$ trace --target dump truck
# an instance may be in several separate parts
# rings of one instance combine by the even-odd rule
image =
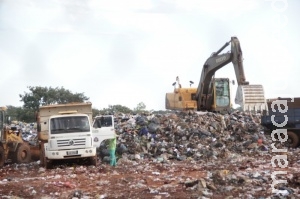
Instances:
[[[54,161],[57,161],[69,159],[87,159],[91,165],[98,165],[98,160],[94,143],[95,136],[93,136],[93,131],[92,124],[93,120],[92,115],[92,103],[69,103],[67,104],[59,104],[43,106],[40,107],[36,117],[37,119],[37,125],[40,153],[40,163],[47,168],[52,168]],[[98,136],[96,142],[101,143],[104,139],[113,138],[115,133],[111,132],[111,134],[107,136]]]
[[[265,130],[270,132],[275,130],[280,129],[284,130],[288,136],[288,140],[284,144],[291,147],[298,147],[300,143],[300,97],[292,98],[287,98],[279,97],[277,98],[267,99],[267,109],[263,111],[261,118],[261,125],[264,126]]]
[[[30,147],[27,143],[23,141],[22,137],[22,133],[20,129],[19,129],[15,126],[11,126],[11,123],[9,115],[8,117],[6,110],[8,109],[5,107],[0,107],[0,168],[3,167],[4,163],[9,161],[13,163],[27,163],[31,161],[31,156]]]
[[[246,79],[243,64],[243,58],[240,43],[237,37],[231,37],[230,41],[225,43],[218,51],[211,54],[204,64],[202,70],[199,83],[197,88],[182,88],[181,85],[177,88],[175,87],[173,93],[167,93],[165,97],[165,108],[169,110],[195,110],[199,111],[226,112],[230,112],[231,107],[230,84],[229,78],[215,78],[215,72],[229,63],[232,63],[235,71],[236,79],[238,86],[235,99],[235,103],[240,105],[243,110],[253,111],[264,110],[266,106],[266,102],[264,94],[264,90],[262,85],[250,84]],[[220,54],[226,47],[231,44],[231,51],[226,53]],[[175,81],[172,86],[176,85]]]

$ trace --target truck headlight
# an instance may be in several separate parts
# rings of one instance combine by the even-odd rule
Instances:
[[[98,142],[99,140],[96,136],[94,139],[94,142]]]

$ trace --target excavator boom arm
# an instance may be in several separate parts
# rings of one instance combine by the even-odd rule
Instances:
[[[233,63],[236,77],[238,85],[247,85],[250,83],[246,81],[243,65],[243,58],[242,51],[240,45],[240,43],[237,37],[231,37],[231,38],[230,42],[226,42],[218,51],[214,53],[208,58],[203,67],[199,84],[196,95],[196,98],[200,97],[200,94],[206,94],[208,91],[208,87],[210,82],[216,71],[231,62]],[[231,52],[222,54],[219,55],[220,52],[226,48],[230,43],[231,45]]]
[[[196,94],[196,98],[200,97],[200,94],[207,94],[208,92],[208,88],[213,76],[214,76],[215,72],[224,66],[231,62],[232,58],[232,54],[230,53],[227,53],[219,55],[215,54],[208,58],[203,67],[199,84],[197,90]]]
[[[244,74],[243,59],[242,51],[241,49],[239,39],[238,41],[237,37],[232,37],[231,40],[231,46],[232,62],[234,66],[235,73],[238,85],[247,85],[250,83],[246,81],[245,72]]]

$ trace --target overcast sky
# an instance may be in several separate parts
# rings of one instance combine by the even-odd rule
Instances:
[[[165,110],[165,93],[174,91],[172,84],[178,75],[183,87],[189,87],[189,80],[195,82],[194,86],[198,86],[203,64],[210,55],[230,40],[231,36],[235,36],[239,39],[243,53],[246,79],[251,84],[262,84],[267,98],[282,96],[300,96],[300,69],[299,65],[300,29],[300,1],[295,0],[173,0],[27,0],[1,0],[0,5],[0,105],[22,106],[19,95],[29,91],[27,86],[58,87],[63,87],[74,93],[82,93],[89,98],[95,108],[99,109],[106,108],[110,105],[122,105],[132,109],[140,102],[144,102],[147,110]],[[235,80],[234,66],[230,63],[215,73],[217,77],[228,77]],[[230,46],[223,51],[230,51]]]

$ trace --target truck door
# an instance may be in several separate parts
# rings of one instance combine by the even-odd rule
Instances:
[[[114,121],[114,117],[111,115],[106,115],[104,116],[98,116],[94,119],[93,124],[92,133],[93,131],[93,141],[94,139],[93,146],[96,147],[100,147],[100,145],[103,140],[110,139],[114,138],[115,134]]]

